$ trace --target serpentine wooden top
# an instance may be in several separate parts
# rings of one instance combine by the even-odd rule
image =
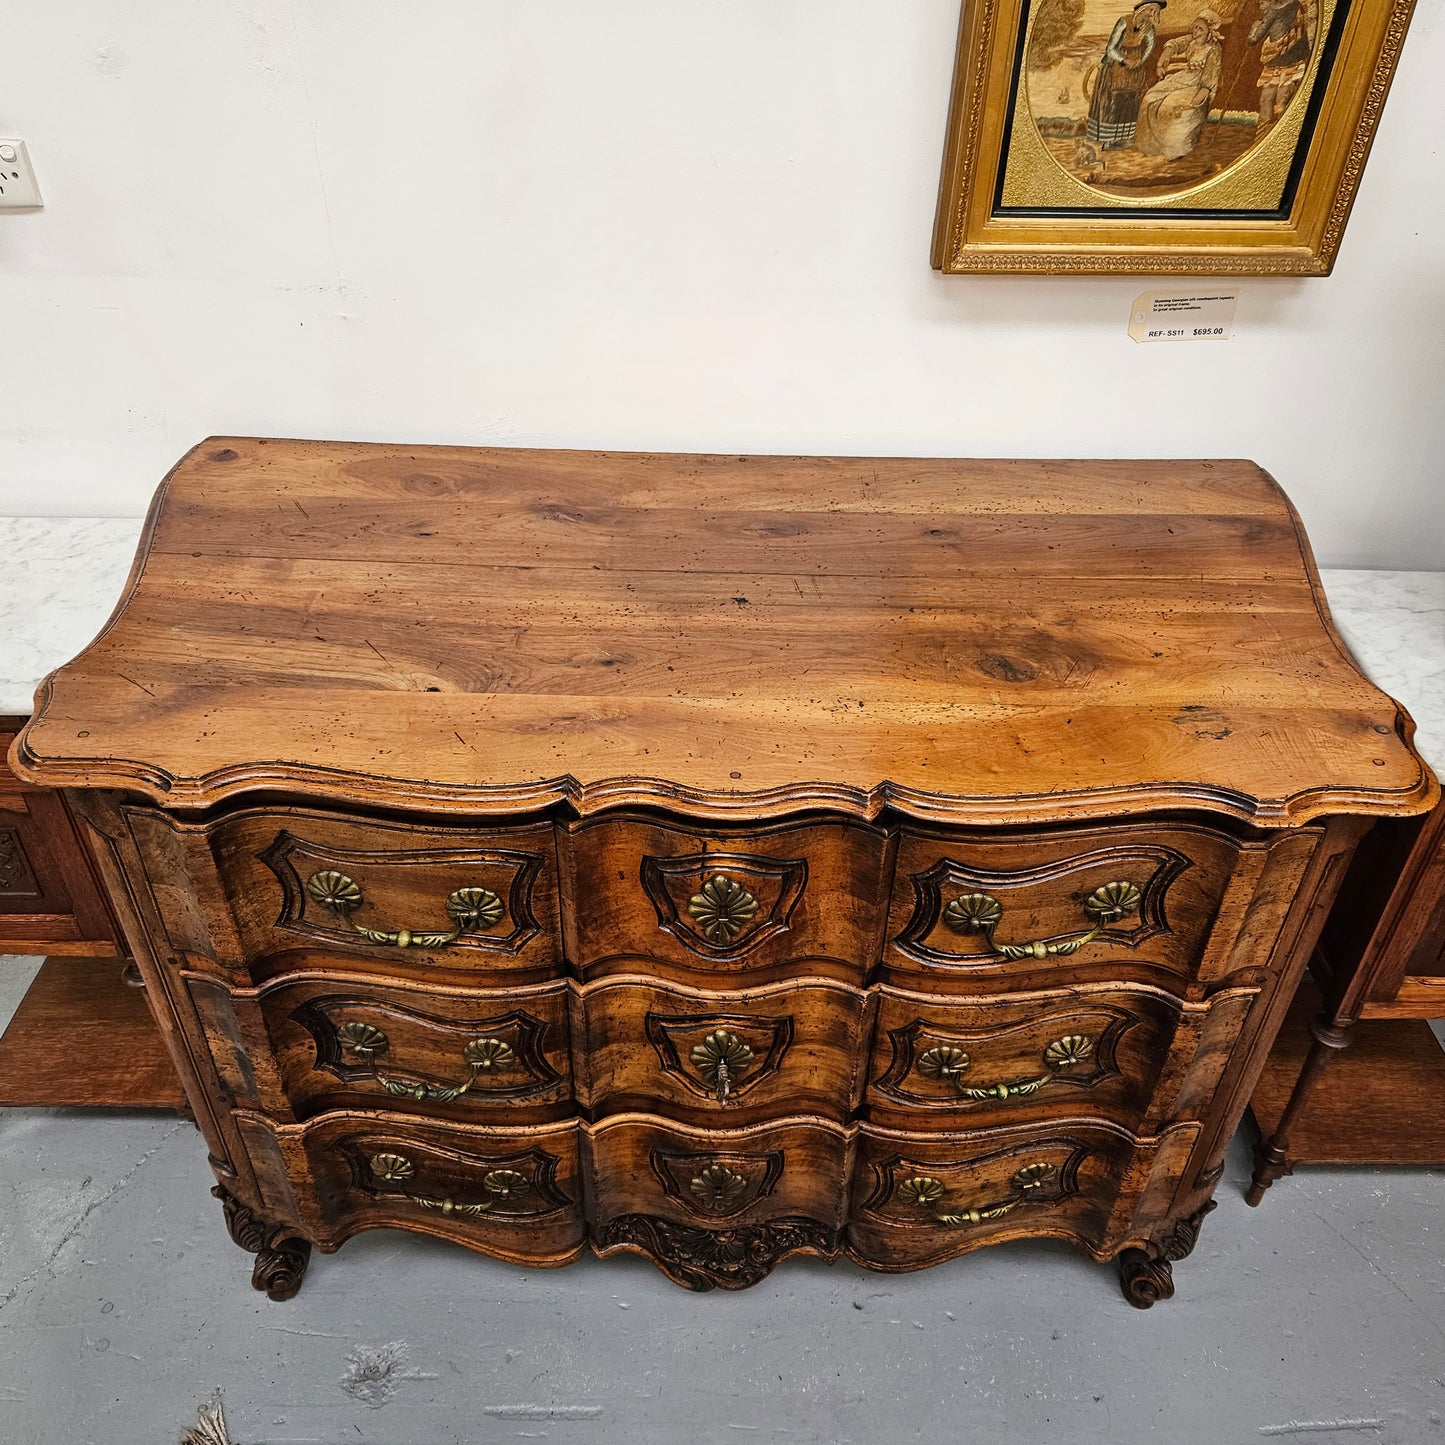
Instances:
[[[749,820],[820,806],[870,818],[888,807],[913,817],[982,824],[1022,823],[1188,806],[1278,825],[1332,812],[1418,812],[1437,794],[1399,707],[1362,677],[1332,630],[1304,535],[1286,498],[1266,474],[1247,461],[1077,462],[703,456],[398,446],[213,438],[186,455],[160,489],[124,599],[97,641],[41,685],[36,718],[14,747],[16,771],[41,784],[131,790],[189,810],[257,789],[369,804],[497,815],[567,802],[583,813],[633,803]]]

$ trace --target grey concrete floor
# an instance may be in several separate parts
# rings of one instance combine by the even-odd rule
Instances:
[[[278,1306],[249,1289],[249,1259],[225,1235],[201,1141],[191,1126],[167,1115],[0,1110],[0,1443],[12,1445],[171,1445],[219,1391],[235,1445],[475,1445],[526,1440],[568,1445],[691,1445],[770,1440],[792,1445],[1160,1440],[1202,1445],[1299,1437],[1313,1445],[1445,1441],[1445,1171],[1308,1170],[1279,1183],[1259,1211],[1242,1204],[1248,1153],[1238,1140],[1198,1250],[1176,1270],[1177,1299],[1141,1314],[1123,1303],[1112,1272],[1052,1243],[996,1248],[927,1272],[896,1277],[793,1259],[749,1292],[695,1295],[673,1286],[641,1259],[588,1260],[561,1271],[520,1270],[436,1242],[391,1231],[360,1235],[335,1256],[315,1256],[301,1296]],[[0,960],[0,1024],[34,972],[24,960]]]

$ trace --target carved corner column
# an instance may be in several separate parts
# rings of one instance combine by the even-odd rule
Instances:
[[[291,1299],[299,1292],[308,1265],[312,1247],[310,1243],[296,1236],[288,1227],[268,1223],[233,1196],[223,1186],[217,1185],[210,1192],[222,1202],[228,1231],[235,1244],[257,1256],[252,1272],[252,1286],[276,1302]]]
[[[1149,1309],[1157,1302],[1172,1298],[1175,1292],[1171,1266],[1191,1254],[1196,1245],[1203,1220],[1217,1205],[1212,1200],[1194,1214],[1176,1223],[1162,1239],[1147,1249],[1131,1248],[1120,1254],[1121,1285],[1124,1296],[1129,1303],[1139,1309]]]
[[[1278,1178],[1292,1173],[1293,1164],[1288,1155],[1289,1139],[1293,1126],[1330,1059],[1351,1044],[1354,1020],[1331,1022],[1329,1015],[1323,1015],[1309,1025],[1313,1041],[1298,1079],[1273,1134],[1258,1141],[1254,1149],[1255,1168],[1245,1199],[1249,1206],[1258,1206],[1265,1193]]]

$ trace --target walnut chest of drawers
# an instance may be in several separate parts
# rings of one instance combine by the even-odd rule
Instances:
[[[254,1282],[278,1299],[296,1291],[310,1252],[380,1225],[428,1232],[517,1263],[562,1265],[584,1251],[641,1250],[680,1284],[743,1287],[798,1250],[903,1271],[1021,1236],[1056,1236],[1122,1266],[1126,1296],[1142,1306],[1168,1294],[1221,1174],[1223,1155],[1354,845],[1372,816],[1422,812],[1437,794],[1402,711],[1361,676],[1333,633],[1298,521],[1274,483],[1250,463],[1051,463],[665,456],[211,439],[184,459],[161,488],[125,599],[96,643],[47,681],[12,762],[28,781],[64,788],[90,839],[206,1140],[233,1237],[256,1253]]]

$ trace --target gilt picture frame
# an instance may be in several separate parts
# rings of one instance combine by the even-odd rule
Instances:
[[[1410,23],[1412,0],[964,0],[933,246],[933,266],[947,273],[1102,273],[1324,276],[1331,271]]]

